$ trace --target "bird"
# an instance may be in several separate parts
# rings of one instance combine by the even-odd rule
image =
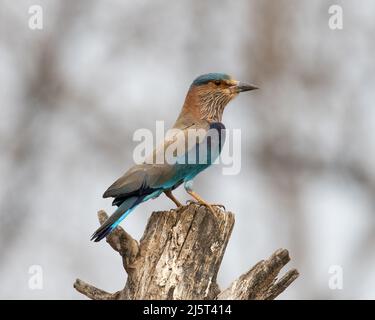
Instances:
[[[126,217],[139,205],[144,202],[158,197],[163,193],[174,202],[177,207],[182,207],[181,202],[173,195],[172,191],[183,184],[186,191],[198,204],[208,207],[210,211],[214,213],[213,205],[207,202],[193,190],[193,179],[201,172],[211,165],[220,154],[225,140],[225,127],[222,121],[223,112],[228,103],[242,92],[258,89],[257,86],[238,81],[224,73],[207,73],[196,78],[190,86],[180,113],[172,129],[172,134],[166,136],[162,144],[156,147],[143,163],[132,166],[104,192],[103,198],[114,198],[112,204],[118,207],[114,212],[92,235],[91,240],[98,242],[111,233],[118,225]],[[175,161],[163,161],[155,163],[155,159],[161,155],[163,160],[167,160],[166,150],[173,145],[178,145],[173,154]],[[204,133],[200,140],[195,139],[192,145],[187,144],[189,132],[200,130]],[[201,151],[201,146],[206,146],[205,151]],[[201,156],[205,161],[198,162]],[[189,157],[197,161],[188,161]],[[208,134],[213,132],[218,134]]]

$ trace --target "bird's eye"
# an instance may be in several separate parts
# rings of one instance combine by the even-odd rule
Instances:
[[[214,85],[218,86],[222,83],[221,82],[220,80],[217,80],[213,82],[216,84]]]

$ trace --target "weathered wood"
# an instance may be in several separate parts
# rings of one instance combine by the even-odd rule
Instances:
[[[268,259],[260,261],[246,273],[242,275],[236,280],[226,289],[218,295],[218,299],[227,300],[225,299],[234,300],[268,300],[276,298],[280,294],[299,276],[298,272],[295,268],[289,271],[277,282],[277,277],[280,271],[290,260],[288,251],[284,249],[279,249]]]
[[[77,290],[91,299],[258,299],[274,299],[292,283],[298,276],[297,270],[290,270],[281,280],[277,281],[277,277],[281,269],[290,259],[287,250],[279,249],[267,260],[259,262],[248,272],[232,283],[230,287],[220,293],[216,280],[222,259],[234,225],[235,219],[232,213],[220,210],[217,206],[215,215],[205,207],[193,203],[178,209],[161,212],[154,212],[150,217],[143,236],[139,243],[120,227],[107,237],[107,241],[115,251],[119,252],[122,257],[124,267],[128,275],[124,289],[112,294],[96,288],[78,279],[74,285]],[[99,211],[98,215],[100,223],[104,222],[107,216],[104,211]]]
[[[106,237],[106,241],[110,244],[110,246],[122,256],[124,269],[129,273],[131,271],[131,267],[134,262],[139,251],[139,247],[138,242],[131,237],[128,233],[118,226],[115,230]],[[101,209],[98,213],[98,217],[100,224],[104,223],[109,216]]]

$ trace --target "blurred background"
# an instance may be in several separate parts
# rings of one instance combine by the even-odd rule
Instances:
[[[244,0],[228,1],[84,0],[24,1],[0,0],[0,299],[84,299],[73,288],[74,279],[80,278],[111,293],[121,289],[126,279],[119,256],[104,242],[97,244],[88,240],[98,225],[96,211],[102,208],[112,213],[111,200],[101,198],[103,191],[133,163],[133,132],[141,127],[155,130],[155,120],[165,120],[170,127],[178,114],[189,85],[196,76],[209,72],[226,72],[238,79],[259,85],[262,90],[239,97],[228,106],[224,115],[226,128],[242,130],[242,168],[239,175],[223,176],[218,165],[196,178],[195,189],[207,200],[221,203],[236,214],[236,224],[223,261],[218,281],[222,289],[261,259],[267,258],[276,248],[287,248],[292,258],[289,267],[297,267],[301,275],[279,298],[284,299],[314,299],[375,298],[375,160],[375,61],[375,1]],[[162,196],[137,208],[121,225],[137,239],[141,237],[150,212],[172,208],[171,201]],[[328,9],[333,3],[343,7],[344,30],[330,30]],[[31,30],[28,25],[30,5],[41,5],[43,9],[43,30]],[[43,271],[43,290],[29,289],[30,268],[39,264]],[[343,272],[343,289],[331,290],[329,286],[331,266],[340,266]],[[182,187],[176,194],[181,199],[188,199]]]

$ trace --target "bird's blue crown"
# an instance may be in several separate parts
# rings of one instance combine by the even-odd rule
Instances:
[[[198,77],[193,81],[192,86],[197,86],[206,84],[211,81],[224,80],[229,80],[232,78],[228,75],[223,73],[207,73],[209,74],[205,74]]]

